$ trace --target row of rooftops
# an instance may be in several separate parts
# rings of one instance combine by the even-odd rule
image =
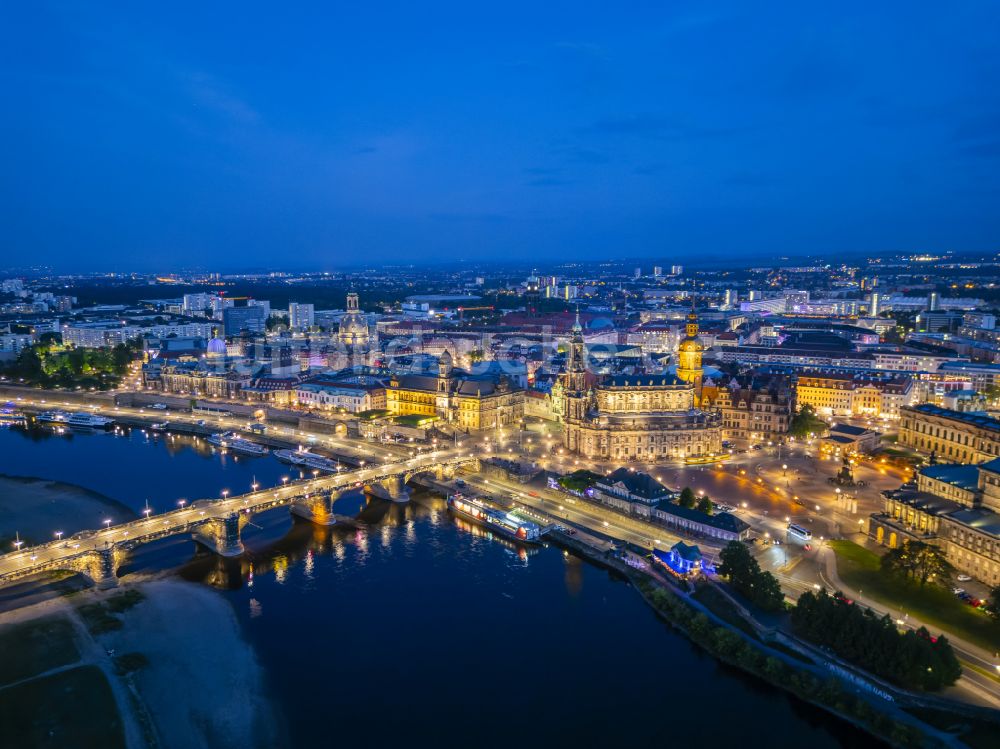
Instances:
[[[746,522],[727,512],[710,515],[695,509],[684,508],[675,502],[677,494],[647,473],[636,471],[622,467],[597,482],[598,487],[604,486],[609,488],[620,482],[630,494],[640,498],[649,504],[653,504],[657,510],[694,522],[737,534],[742,533],[750,527]]]
[[[957,411],[940,407],[933,404],[926,403],[912,406],[905,406],[900,410],[904,412],[914,412],[943,418],[964,423],[979,428],[1000,432],[1000,420],[981,413]]]

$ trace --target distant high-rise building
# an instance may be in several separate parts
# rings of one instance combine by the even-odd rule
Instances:
[[[657,278],[662,277],[663,273],[663,268],[660,266],[654,266],[653,271],[653,275]]]
[[[938,292],[930,292],[928,299],[928,311],[937,311],[940,305],[939,296]]]
[[[475,285],[479,286],[483,286],[485,283],[485,278],[481,276],[477,276],[475,279]]]
[[[671,275],[678,276],[683,274],[683,265],[671,265]]]
[[[801,290],[787,289],[782,292],[783,297],[785,298],[787,311],[803,311],[808,307],[810,300],[810,295],[808,290]]]
[[[212,296],[210,300],[209,307],[212,313],[212,317],[220,320],[224,320],[224,310],[232,307],[235,303],[233,299],[221,296]]]
[[[872,317],[878,316],[880,309],[880,295],[876,292],[873,291],[870,295],[869,308],[868,314]]]
[[[293,330],[306,330],[313,327],[315,323],[314,304],[291,302],[289,304],[289,327]]]
[[[264,333],[266,325],[266,318],[263,308],[250,306],[242,307],[229,306],[223,310],[223,323],[226,336],[235,336],[246,330],[252,333]]]
[[[639,279],[641,277],[642,273],[641,268],[637,266],[634,270],[634,277],[635,279]]]
[[[726,289],[724,293],[723,306],[729,309],[735,308],[738,304],[738,290],[734,289]]]
[[[182,309],[185,314],[202,313],[212,305],[212,301],[215,297],[211,294],[205,293],[194,293],[192,294],[185,294],[183,297]]]
[[[247,304],[248,306],[259,307],[263,309],[265,316],[265,321],[271,314],[271,308],[270,301],[264,300],[250,299]]]
[[[755,290],[750,290],[748,296],[748,301],[754,301],[762,299],[762,292]]]

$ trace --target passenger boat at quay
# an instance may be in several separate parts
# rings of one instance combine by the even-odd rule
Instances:
[[[523,543],[537,544],[541,543],[541,529],[537,524],[523,519],[511,512],[507,512],[490,507],[480,498],[466,497],[458,492],[449,496],[447,500],[448,506],[456,515],[474,521],[499,534]]]
[[[65,423],[68,426],[76,428],[93,429],[105,429],[113,424],[113,419],[90,413],[84,412],[76,412],[69,415]]]
[[[86,412],[69,412],[56,410],[39,413],[36,418],[39,423],[55,426],[70,427],[86,429],[104,429],[113,424],[113,419]]]
[[[27,420],[26,416],[17,409],[14,403],[9,402],[0,407],[0,427],[7,426],[14,426],[26,424]]]
[[[332,473],[342,470],[340,464],[333,460],[313,453],[301,447],[296,450],[285,449],[275,451],[274,456],[280,461],[301,468],[319,470]]]
[[[206,438],[209,443],[217,447],[246,455],[257,456],[261,456],[265,455],[269,452],[268,448],[246,439],[233,432],[219,433],[213,434]]]

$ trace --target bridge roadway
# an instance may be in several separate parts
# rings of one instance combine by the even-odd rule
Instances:
[[[387,499],[406,500],[398,491],[415,475],[433,470],[438,473],[452,472],[461,466],[478,462],[477,457],[431,453],[400,461],[305,480],[220,499],[199,499],[182,508],[101,529],[81,532],[68,539],[59,540],[0,555],[0,585],[40,572],[56,570],[77,570],[96,579],[112,575],[123,552],[147,542],[186,532],[193,532],[198,540],[223,555],[231,556],[243,552],[237,536],[239,529],[253,514],[284,504],[291,506],[310,497],[383,482],[395,482],[395,488],[386,489]],[[218,527],[220,532],[203,534],[204,526]],[[225,530],[230,530],[230,545],[226,547]],[[234,527],[236,535],[235,540],[231,536]]]

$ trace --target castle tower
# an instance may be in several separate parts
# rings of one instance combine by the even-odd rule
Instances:
[[[703,346],[698,339],[699,328],[697,315],[694,308],[694,298],[692,295],[692,308],[687,317],[685,338],[680,342],[678,349],[676,374],[678,378],[685,382],[693,384],[696,388],[700,388],[703,375],[702,357],[703,353]]]

